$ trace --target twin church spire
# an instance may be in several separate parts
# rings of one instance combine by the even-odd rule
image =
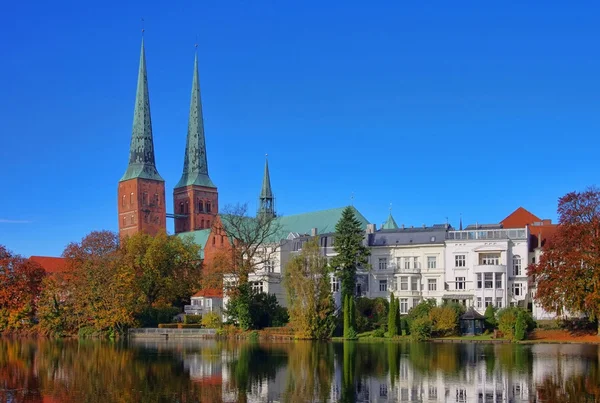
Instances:
[[[119,230],[121,236],[128,236],[140,231],[153,234],[166,230],[166,217],[175,218],[175,233],[211,228],[219,211],[217,187],[210,178],[208,169],[197,54],[195,56],[187,135],[182,174],[173,191],[173,214],[166,214],[164,180],[160,175],[156,167],[151,117],[144,42],[142,38],[132,133],[130,147],[129,162],[125,173],[119,181],[118,194]],[[271,189],[268,162],[265,162],[265,175],[259,201],[259,213],[274,216],[274,199]]]

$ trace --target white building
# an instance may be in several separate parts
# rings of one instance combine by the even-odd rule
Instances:
[[[528,277],[525,269],[527,264],[529,232],[527,227],[520,229],[502,229],[500,225],[473,225],[461,231],[448,231],[447,235],[445,252],[446,260],[445,287],[446,291],[444,299],[462,303],[468,307],[472,306],[482,314],[488,305],[493,305],[498,308],[509,306],[518,306],[526,308],[529,301],[528,294]]]

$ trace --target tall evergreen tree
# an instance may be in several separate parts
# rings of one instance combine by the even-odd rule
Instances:
[[[342,213],[342,215],[336,226],[334,249],[337,254],[333,259],[332,266],[336,269],[338,278],[341,280],[341,286],[342,300],[347,295],[353,297],[355,288],[355,277],[357,268],[368,263],[369,250],[363,243],[364,235],[364,231],[360,222],[355,215],[355,209],[352,207],[346,207]]]
[[[395,302],[395,312],[396,318],[397,334],[401,336],[403,335],[402,331],[400,310],[399,299],[397,298]]]
[[[346,295],[343,299],[343,336],[345,339],[348,338],[350,331],[350,327],[349,306],[349,300],[350,300],[348,295]]]
[[[395,299],[393,294],[391,294],[388,315],[388,336],[391,337],[395,336],[397,334],[397,330],[398,326],[396,322],[396,299]]]

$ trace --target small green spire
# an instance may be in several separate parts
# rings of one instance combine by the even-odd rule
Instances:
[[[125,173],[120,181],[124,181],[136,178],[153,180],[165,182],[156,169],[151,118],[145,56],[144,41],[142,37],[141,51],[139,67],[133,126],[130,148],[129,164]]]
[[[274,205],[274,197],[272,192],[270,178],[267,155],[265,155],[265,164],[263,180],[261,191],[259,198],[259,214],[266,214],[271,216],[275,216]]]
[[[386,230],[391,230],[398,229],[398,226],[394,219],[392,215],[392,208],[390,203],[389,214],[389,215],[386,221],[382,226],[381,229]]]
[[[188,126],[187,140],[184,158],[184,163],[183,172],[181,178],[175,187],[177,188],[194,185],[212,188],[216,188],[216,186],[209,177],[206,150],[200,89],[198,69],[198,57],[196,53],[195,58],[190,108]]]

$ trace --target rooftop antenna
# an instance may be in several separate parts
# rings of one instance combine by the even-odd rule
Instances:
[[[460,223],[459,230],[461,230],[462,232],[463,228],[462,217],[462,213],[460,213]]]

